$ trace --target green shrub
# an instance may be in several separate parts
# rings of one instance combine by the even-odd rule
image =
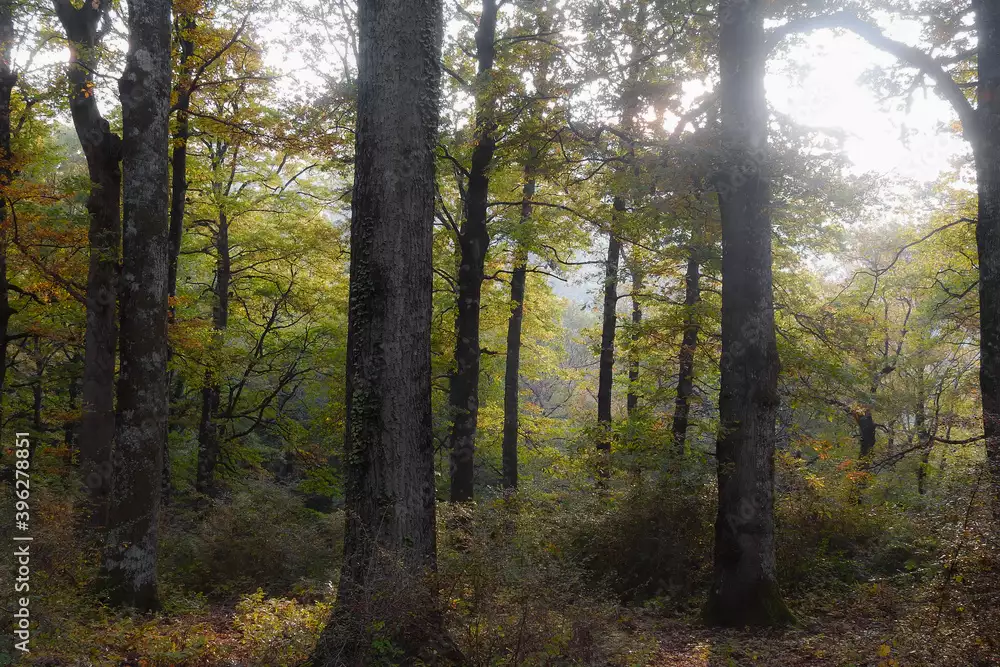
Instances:
[[[262,589],[270,595],[321,595],[327,590],[342,556],[343,521],[340,513],[325,515],[306,509],[299,497],[280,485],[256,482],[237,489],[228,500],[215,502],[203,512],[176,517],[164,526],[161,550],[161,574],[167,584],[219,598],[230,599]]]

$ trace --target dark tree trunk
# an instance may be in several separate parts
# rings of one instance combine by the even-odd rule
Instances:
[[[626,406],[629,419],[633,416],[638,407],[638,384],[640,377],[640,368],[637,347],[641,335],[642,309],[639,294],[643,287],[641,270],[637,267],[633,267],[632,274],[633,278],[632,285],[632,323],[633,327],[629,352],[629,386]]]
[[[7,348],[9,341],[9,322],[15,311],[10,304],[10,286],[8,280],[7,254],[10,241],[11,218],[8,208],[9,204],[8,189],[13,181],[13,158],[11,128],[11,100],[13,88],[17,83],[18,75],[11,69],[15,37],[13,17],[14,3],[10,1],[0,2],[0,194],[2,198],[0,202],[0,426],[3,422],[3,407],[8,361]]]
[[[454,502],[472,501],[474,494],[475,439],[478,421],[480,354],[480,309],[485,260],[490,240],[487,227],[487,211],[489,187],[489,173],[496,148],[495,100],[491,85],[495,57],[495,37],[498,6],[496,0],[483,0],[483,9],[476,35],[478,69],[475,141],[471,159],[463,220],[459,238],[461,262],[458,274],[456,369],[450,388],[450,405],[454,418],[451,439],[451,479],[450,500]]]
[[[598,473],[603,478],[610,474],[610,456],[612,440],[611,426],[612,418],[612,396],[615,354],[615,341],[617,322],[618,285],[621,243],[612,231],[609,235],[607,258],[605,268],[604,297],[601,348],[599,362],[598,391],[598,438],[597,447],[600,459]],[[625,210],[625,201],[617,196],[613,203],[617,215]]]
[[[44,431],[42,422],[43,400],[43,385],[46,360],[41,350],[40,337],[34,336],[34,346],[35,376],[32,383],[32,425],[36,433]]]
[[[171,85],[170,0],[129,0],[129,49],[125,70],[119,83],[123,115],[124,233],[121,300],[121,370],[119,382],[115,461],[108,530],[101,575],[105,590],[111,602],[145,610],[157,608],[157,537],[164,444],[167,434],[167,318],[168,302],[169,118]]]
[[[401,580],[420,588],[424,574],[436,566],[434,454],[431,411],[432,240],[434,208],[434,148],[437,136],[442,19],[441,0],[361,0],[358,5],[359,25],[358,100],[354,194],[352,204],[350,296],[347,362],[345,484],[346,520],[345,555],[336,609],[311,661],[317,667],[367,664],[373,647],[366,627],[356,634],[339,632],[340,623],[384,621],[391,641],[408,654],[400,661],[408,663],[439,642],[444,630],[429,620],[436,618],[436,592],[428,589],[416,598],[393,588]]]
[[[974,4],[978,37],[978,101],[979,135],[973,146],[978,177],[978,215],[977,236],[980,276],[979,284],[981,341],[980,378],[987,460],[991,479],[991,497],[995,522],[1000,525],[1000,5],[984,0],[976,0]]]
[[[700,283],[701,273],[699,249],[693,245],[689,251],[688,263],[685,275],[685,310],[684,331],[678,357],[679,372],[672,428],[675,450],[681,457],[685,453],[691,401],[694,393],[694,365],[700,329],[697,307],[701,300]]]
[[[764,0],[723,0],[719,7],[722,126],[726,164],[717,181],[723,232],[722,278],[723,282],[720,429],[717,444],[719,495],[714,554],[714,579],[706,612],[711,622],[728,626],[766,626],[785,623],[792,619],[780,596],[776,580],[773,509],[775,421],[779,400],[777,386],[779,367],[773,312],[770,196],[767,169],[767,108],[764,85],[766,55],[763,22]]]
[[[187,146],[190,135],[190,122],[189,115],[193,72],[192,61],[194,47],[190,34],[195,29],[195,20],[192,15],[178,12],[176,27],[180,57],[179,67],[180,75],[175,87],[176,101],[176,127],[172,137],[171,176],[172,180],[171,191],[169,233],[169,260],[168,293],[171,298],[176,297],[179,256],[182,243],[186,198],[188,186],[187,173]]]
[[[221,389],[218,374],[207,370],[202,395],[202,408],[199,426],[199,443],[196,488],[198,492],[213,497],[217,494],[216,471],[221,453],[222,434],[219,419]],[[214,349],[222,352],[222,337],[228,326],[229,306],[229,293],[232,275],[228,219],[224,206],[219,210],[217,234],[215,239],[216,253],[216,263],[213,313]],[[223,148],[217,157],[220,162],[225,153]],[[217,188],[221,196],[223,187],[220,183]]]
[[[603,486],[603,480],[609,477],[611,472],[612,426],[612,414],[618,291],[621,244],[619,227],[628,210],[627,188],[618,188],[613,195],[613,210],[605,272],[604,297],[602,320],[602,333],[598,383],[598,437],[597,441],[598,459],[598,487]],[[642,58],[642,37],[646,30],[648,2],[639,0],[634,24],[631,28],[631,54],[626,79],[623,83],[620,96],[623,149],[627,156],[626,164],[632,167],[630,173],[634,176],[638,175],[634,149],[635,118],[639,108],[639,97],[637,88]]]
[[[859,431],[859,444],[860,442],[859,454],[861,458],[867,458],[872,452],[876,444],[876,439],[877,429],[870,406],[865,406],[863,411],[855,414],[855,419],[857,423]]]
[[[929,465],[930,455],[933,448],[933,442],[927,427],[926,410],[926,398],[923,386],[923,374],[920,372],[920,380],[921,384],[918,388],[918,399],[915,408],[915,428],[917,441],[921,448],[921,461],[917,472],[918,494],[923,497],[926,492],[926,481]]]
[[[112,443],[115,431],[114,390],[115,356],[118,333],[116,319],[117,286],[121,237],[120,202],[121,174],[121,141],[100,113],[94,93],[93,82],[97,61],[98,31],[101,20],[108,14],[110,3],[106,0],[84,3],[77,9],[70,0],[55,0],[55,8],[70,43],[71,56],[68,72],[70,108],[76,132],[87,160],[91,186],[88,200],[90,261],[87,286],[85,349],[82,394],[83,411],[80,429],[80,472],[90,493],[94,511],[93,522],[101,526],[105,523],[110,490]]]
[[[183,12],[182,8],[175,8],[175,27],[179,49],[179,65],[180,77],[175,86],[176,128],[172,136],[170,218],[168,234],[169,243],[168,296],[171,301],[169,308],[169,319],[173,322],[175,307],[173,302],[177,294],[177,279],[179,267],[179,257],[182,241],[187,189],[187,146],[190,135],[190,121],[189,114],[193,73],[192,59],[195,47],[190,35],[196,25],[194,16]],[[172,494],[171,465],[168,441],[165,441],[163,456],[163,505],[170,505]],[[168,394],[176,382],[183,382],[172,371],[168,375]],[[172,355],[172,350],[168,350],[168,355]]]
[[[76,420],[71,417],[64,422],[64,439],[67,446],[71,451],[76,449],[77,444],[76,431]],[[68,396],[68,408],[71,413],[76,409],[79,392],[78,389],[78,379],[75,374],[69,378],[67,390]],[[69,360],[74,366],[77,359],[75,354],[69,357]]]
[[[502,458],[503,488],[512,490],[518,487],[518,441],[519,419],[519,379],[521,343],[527,270],[527,254],[519,244],[515,251],[514,264],[511,281],[511,313],[508,323],[504,395],[504,424],[502,446]],[[529,221],[532,213],[532,200],[536,187],[534,175],[534,155],[529,160],[524,169],[525,177],[521,213],[521,225]]]

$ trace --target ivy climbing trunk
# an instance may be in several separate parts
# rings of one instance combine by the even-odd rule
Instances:
[[[496,133],[496,102],[492,79],[495,59],[495,43],[498,3],[494,0],[483,0],[483,8],[475,38],[478,63],[474,141],[464,206],[464,214],[458,240],[461,257],[458,275],[457,332],[455,359],[456,367],[450,386],[450,406],[453,417],[451,440],[451,477],[450,500],[454,502],[472,501],[474,494],[475,443],[478,421],[480,363],[481,359],[480,336],[481,295],[486,255],[490,241],[487,226],[489,174],[497,144]]]
[[[764,85],[766,55],[763,24],[765,0],[723,0],[719,5],[722,130],[725,167],[717,179],[722,225],[722,341],[720,409],[720,429],[717,442],[718,510],[715,529],[714,578],[706,611],[709,621],[726,626],[768,626],[787,623],[792,619],[780,596],[776,579],[773,514],[775,422],[779,398],[777,387],[779,368],[773,309],[770,192],[767,169],[767,131],[768,113]]]
[[[385,622],[384,635],[406,654],[399,661],[443,664],[429,656],[443,634],[436,611],[436,591],[429,587],[419,595],[409,595],[396,585],[404,580],[419,588],[436,561],[434,453],[431,406],[432,246],[435,183],[434,150],[437,139],[442,22],[441,0],[362,0],[358,3],[359,43],[356,154],[350,249],[351,253],[346,395],[345,476],[346,527],[344,561],[336,608],[310,662],[316,667],[368,664],[377,649],[369,636],[370,625],[355,633],[343,632],[343,624]],[[370,605],[386,605],[384,613]]]
[[[685,454],[690,415],[691,403],[694,393],[694,364],[700,330],[699,319],[697,309],[701,299],[700,281],[701,277],[700,248],[692,242],[689,252],[685,276],[684,327],[681,345],[678,355],[678,379],[672,428],[675,451],[680,457]]]
[[[119,84],[123,117],[124,233],[121,296],[121,370],[119,379],[114,468],[108,529],[101,574],[104,589],[111,602],[148,611],[157,607],[157,538],[164,448],[167,435],[167,361],[169,161],[169,117],[171,94],[171,0],[128,0],[129,49],[125,69]]]
[[[87,161],[91,184],[87,205],[89,220],[89,265],[86,296],[86,324],[79,453],[80,473],[89,493],[93,508],[92,524],[105,525],[112,472],[112,443],[115,433],[114,385],[116,349],[118,333],[116,319],[117,285],[121,239],[120,201],[122,148],[120,138],[111,131],[108,121],[101,115],[94,92],[94,74],[97,70],[100,22],[107,17],[111,4],[109,0],[97,0],[77,6],[70,0],[54,0],[56,13],[65,30],[70,46],[70,60],[68,70],[69,104],[76,133]]]

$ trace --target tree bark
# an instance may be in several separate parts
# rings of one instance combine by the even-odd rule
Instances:
[[[475,129],[475,145],[473,149],[462,225],[458,240],[461,254],[458,282],[456,369],[450,388],[450,405],[454,419],[451,436],[451,478],[450,501],[455,502],[472,501],[474,493],[475,439],[478,425],[480,353],[480,321],[481,295],[486,255],[490,241],[487,226],[487,210],[489,187],[489,172],[497,144],[495,111],[496,103],[491,84],[495,57],[495,38],[498,7],[496,0],[483,0],[483,9],[476,35],[478,71]]]
[[[923,385],[923,375],[922,371],[919,375],[919,382],[917,402],[915,406],[915,429],[918,444],[922,445],[921,454],[921,460],[917,472],[918,494],[923,497],[926,492],[926,481],[929,465],[930,456],[933,448],[933,441],[927,427],[926,404],[926,397]]]
[[[100,22],[105,20],[110,6],[108,0],[85,2],[78,8],[69,0],[54,0],[55,8],[70,43],[70,61],[68,71],[70,108],[76,132],[87,160],[91,187],[88,202],[90,259],[87,284],[85,349],[82,394],[83,409],[80,430],[80,473],[89,491],[93,507],[92,522],[100,526],[106,523],[112,471],[112,442],[115,432],[114,390],[115,356],[118,333],[116,319],[117,286],[121,240],[120,199],[121,177],[121,141],[100,113],[94,93],[94,73],[96,69]]]
[[[10,303],[10,287],[7,268],[8,249],[10,241],[11,216],[9,212],[10,200],[8,192],[14,177],[11,122],[11,104],[12,92],[18,80],[18,74],[13,70],[12,63],[15,37],[14,26],[14,3],[8,0],[0,3],[0,197],[0,281],[0,425],[3,425],[4,399],[8,361],[7,348],[9,340],[9,322],[15,312]]]
[[[615,340],[617,324],[618,281],[619,275],[621,243],[612,231],[609,235],[605,273],[601,347],[599,362],[598,389],[598,437],[597,446],[599,458],[598,476],[606,479],[610,474],[610,455],[612,443],[611,423],[612,419],[612,396],[615,355]],[[616,214],[625,211],[625,200],[617,196],[613,201]]]
[[[642,311],[639,293],[643,287],[641,268],[634,266],[632,270],[632,321],[633,329],[631,337],[631,345],[629,351],[629,388],[627,394],[626,408],[628,417],[632,418],[638,407],[638,384],[640,377],[640,365],[636,348],[640,337],[640,330],[642,319]]]
[[[192,61],[194,46],[190,36],[195,27],[195,19],[192,15],[178,11],[176,22],[180,60],[179,64],[180,76],[175,86],[176,102],[176,128],[172,136],[171,176],[172,180],[169,231],[170,257],[168,284],[169,296],[173,299],[177,294],[177,280],[179,256],[182,243],[186,196],[188,187],[187,172],[187,146],[190,135],[190,120],[189,116],[193,70]]]
[[[602,338],[598,382],[598,486],[603,485],[602,480],[611,476],[610,460],[613,436],[612,429],[612,402],[615,354],[615,340],[617,323],[618,277],[620,262],[621,243],[618,237],[620,224],[628,210],[627,188],[619,187],[613,194],[613,209],[605,276],[605,289],[602,320]],[[639,108],[638,83],[643,46],[641,38],[647,28],[648,4],[646,0],[639,0],[634,21],[630,28],[630,39],[631,51],[626,77],[620,92],[621,115],[620,122],[627,165],[631,166],[632,175],[638,175],[634,147],[635,118]]]
[[[214,498],[217,492],[215,471],[221,454],[222,433],[219,418],[221,391],[218,373],[208,369],[205,374],[205,385],[202,390],[202,407],[199,425],[199,443],[196,479],[196,491]],[[222,352],[224,334],[228,327],[229,309],[229,294],[232,275],[229,235],[229,222],[225,206],[225,198],[230,195],[229,187],[221,183],[214,183],[213,188],[219,207],[215,238],[216,264],[214,285],[213,324],[213,348],[218,354]],[[223,142],[218,142],[212,165],[217,169],[222,166],[229,146]],[[234,154],[233,158],[234,170],[236,162]]]
[[[686,449],[686,440],[689,423],[690,405],[694,392],[694,364],[700,330],[697,307],[701,300],[700,281],[701,276],[700,255],[699,249],[693,245],[690,249],[685,277],[685,310],[684,331],[678,357],[679,372],[672,429],[675,450],[678,455],[683,456]]]
[[[502,460],[503,488],[514,491],[518,484],[519,381],[521,342],[527,269],[527,253],[519,244],[515,250],[514,264],[511,281],[511,296],[512,308],[508,323],[504,394],[504,424],[502,446]],[[534,154],[525,166],[524,173],[525,179],[521,210],[521,225],[528,223],[532,213],[532,200],[536,187],[536,181],[534,175]]]
[[[978,38],[978,135],[973,145],[978,179],[978,213],[977,236],[980,276],[979,286],[981,339],[980,378],[987,462],[990,474],[992,507],[995,523],[1000,524],[1000,5],[984,0],[975,0],[974,5]]]
[[[350,292],[346,398],[345,475],[346,529],[344,562],[336,609],[311,661],[315,667],[367,664],[373,646],[363,633],[351,635],[339,632],[339,623],[384,621],[390,639],[412,659],[439,643],[444,629],[437,623],[436,592],[429,588],[413,598],[394,588],[401,580],[392,575],[400,569],[407,586],[420,587],[424,574],[435,568],[436,550],[434,455],[431,412],[432,245],[435,188],[434,151],[437,136],[442,22],[441,0],[362,0],[358,3],[359,27],[358,98],[355,181],[352,205]],[[393,606],[392,618],[374,615],[370,604]]]
[[[768,626],[786,623],[792,619],[780,596],[775,575],[774,528],[773,514],[775,421],[779,400],[777,385],[779,369],[773,310],[770,193],[767,170],[767,136],[768,114],[764,85],[766,57],[763,24],[765,0],[723,0],[719,6],[722,127],[726,171],[716,177],[723,231],[722,277],[723,281],[720,430],[716,447],[719,485],[714,554],[714,580],[706,610],[709,621],[726,626]]]
[[[169,119],[171,88],[170,0],[129,0],[129,48],[125,70],[119,83],[123,114],[124,236],[121,300],[121,370],[119,379],[115,461],[108,529],[101,575],[105,590],[112,603],[148,610],[157,608],[157,535],[164,447],[167,434],[167,319],[168,301]]]

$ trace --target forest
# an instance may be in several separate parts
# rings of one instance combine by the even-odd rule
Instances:
[[[1000,4],[991,0],[0,0],[0,515],[2,522],[0,667],[392,667],[751,667],[1000,667]]]

